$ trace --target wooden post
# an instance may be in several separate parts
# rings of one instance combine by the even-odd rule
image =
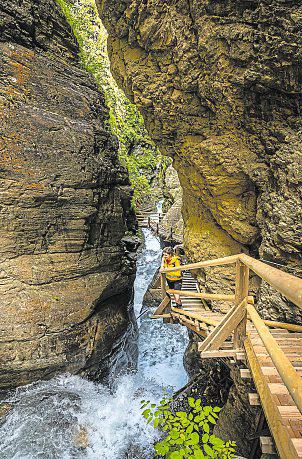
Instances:
[[[235,296],[235,305],[240,304],[248,296],[249,278],[249,268],[245,264],[238,260],[237,259],[236,266],[236,273]],[[245,315],[243,319],[234,330],[234,348],[237,349],[242,348],[246,337],[246,330],[247,314],[245,308]]]
[[[162,298],[164,299],[166,295],[167,286],[166,285],[166,277],[165,273],[161,273],[161,290]]]
[[[148,228],[150,228],[150,216],[148,216]]]

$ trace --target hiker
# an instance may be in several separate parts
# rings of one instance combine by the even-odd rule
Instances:
[[[175,267],[179,267],[181,264],[180,259],[178,255],[174,254],[172,247],[166,247],[163,251],[163,255],[162,260],[161,269],[166,269]],[[182,282],[182,274],[180,270],[176,270],[171,272],[166,273],[166,278],[169,288],[175,290],[181,290]],[[175,294],[173,296],[176,304],[180,307],[182,303],[179,295]]]

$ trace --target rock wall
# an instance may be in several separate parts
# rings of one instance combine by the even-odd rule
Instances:
[[[108,356],[119,365],[121,358],[117,351],[118,343],[131,333],[129,304],[135,271],[134,253],[135,245],[126,234],[132,231],[135,224],[130,205],[130,189],[127,175],[118,162],[116,140],[108,130],[108,110],[92,79],[78,64],[75,40],[55,0],[3,1],[0,5],[0,103],[1,107],[0,274],[1,319],[0,324],[0,387],[11,387],[66,371],[101,377],[108,371]]]
[[[176,171],[171,164],[165,172],[164,185],[164,196],[165,198],[163,210],[166,211],[159,228],[159,234],[162,240],[168,243],[175,242],[173,243],[182,244],[183,240],[183,221],[181,212],[182,204],[182,189]]]
[[[173,157],[183,190],[184,237],[188,256],[193,260],[216,257],[246,251],[272,261],[288,265],[292,272],[300,273],[302,231],[301,224],[301,111],[302,11],[300,2],[277,0],[247,1],[223,0],[144,0],[99,0],[99,10],[109,32],[109,47],[112,69],[117,80],[139,107],[146,121],[149,131],[160,147],[161,151]],[[267,286],[262,286],[262,313],[273,318],[301,320],[296,310],[293,314],[279,296],[272,296]],[[217,290],[217,274],[215,270],[204,279],[212,291]],[[223,283],[227,287],[230,274],[227,270],[223,272]]]

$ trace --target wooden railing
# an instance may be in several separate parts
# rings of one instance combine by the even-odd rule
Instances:
[[[169,313],[171,309],[170,297],[166,294],[178,294],[182,296],[193,296],[216,301],[232,301],[234,305],[201,344],[199,350],[203,352],[218,350],[229,336],[233,334],[233,348],[238,351],[244,349],[247,336],[247,318],[252,321],[268,353],[276,367],[283,381],[302,414],[302,380],[295,369],[270,332],[268,326],[277,326],[300,331],[302,326],[262,320],[252,303],[252,298],[248,295],[249,285],[249,272],[252,271],[302,310],[302,279],[270,266],[245,254],[239,254],[228,257],[194,263],[181,266],[176,270],[195,270],[203,268],[235,264],[236,270],[235,295],[198,293],[168,290],[166,286],[166,273],[175,271],[175,268],[161,269],[161,287],[163,299],[161,306],[161,313]],[[184,311],[178,309],[177,314],[189,315]],[[191,319],[196,320],[196,316],[191,315]]]

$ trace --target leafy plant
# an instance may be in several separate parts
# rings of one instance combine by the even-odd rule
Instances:
[[[155,444],[154,448],[158,457],[160,456],[169,459],[181,459],[185,458],[204,459],[229,459],[234,458],[236,443],[231,441],[224,441],[212,433],[213,428],[217,421],[218,415],[221,409],[219,407],[201,406],[201,399],[195,399],[189,396],[188,403],[190,408],[189,412],[183,411],[173,412],[169,405],[172,399],[165,399],[161,400],[159,405],[153,404],[148,401],[142,400],[141,405],[142,413],[148,424],[152,423],[153,426],[163,432],[164,436],[162,440]]]

